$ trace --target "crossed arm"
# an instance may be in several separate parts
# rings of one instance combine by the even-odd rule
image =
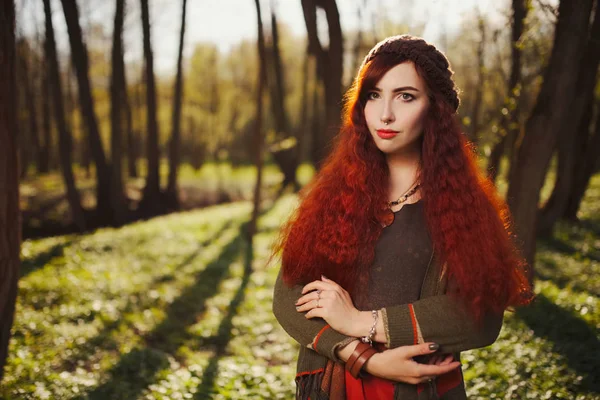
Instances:
[[[438,354],[449,354],[489,345],[497,339],[502,323],[502,315],[487,315],[480,325],[473,321],[465,307],[456,300],[446,295],[438,295],[419,300],[411,304],[387,307],[380,310],[375,340],[386,344],[389,349],[376,355],[366,364],[367,372],[390,379],[414,383],[421,382],[404,379],[396,371],[388,372],[389,368],[397,368],[399,359],[405,360],[411,376],[437,376],[457,367],[459,362],[443,365],[425,365],[412,362],[412,357],[422,354],[431,354],[428,344],[433,342],[439,345]],[[334,361],[344,362],[353,351],[357,337],[367,335],[372,323],[371,311],[356,311],[347,292],[333,281],[327,280],[316,281],[304,286],[287,287],[283,282],[280,272],[275,286],[273,308],[274,314],[286,332],[302,345],[310,348]],[[320,308],[316,307],[317,292],[320,288],[321,292]],[[438,374],[440,368],[450,368],[447,370]]]

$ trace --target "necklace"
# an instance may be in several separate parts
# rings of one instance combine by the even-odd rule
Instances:
[[[420,185],[421,184],[418,184],[404,194],[400,196],[397,200],[389,202],[388,201],[388,205],[390,208],[392,207],[403,203],[419,189]]]

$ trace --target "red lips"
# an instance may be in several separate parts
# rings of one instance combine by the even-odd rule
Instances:
[[[379,129],[381,130],[377,130],[377,133],[380,138],[385,139],[390,139],[396,136],[399,132],[397,131],[386,129]]]

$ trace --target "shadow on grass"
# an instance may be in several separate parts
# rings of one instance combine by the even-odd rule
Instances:
[[[206,399],[209,395],[214,394],[214,386],[219,371],[218,362],[226,353],[227,347],[232,338],[233,319],[245,297],[245,290],[250,280],[250,276],[252,271],[253,251],[252,246],[246,246],[246,253],[244,265],[244,273],[242,282],[235,296],[230,303],[227,314],[223,319],[220,324],[216,334],[212,339],[215,349],[215,353],[204,370],[200,385],[194,399],[201,400]]]
[[[535,273],[536,279],[543,281],[550,281],[562,290],[568,287],[573,293],[580,293],[591,294],[596,296],[600,296],[600,288],[595,287],[595,285],[586,283],[577,277],[574,277],[572,273],[564,273],[559,265],[551,258],[547,257],[543,257],[538,260],[540,262],[536,268]]]
[[[77,242],[77,239],[73,238],[60,243],[56,244],[51,247],[47,250],[43,252],[39,253],[34,257],[29,259],[25,259],[21,261],[20,278],[22,278],[39,269],[43,267],[48,263],[55,257],[60,257],[64,256],[64,250],[73,244]]]
[[[600,254],[596,251],[593,250],[588,252],[583,253],[578,249],[571,244],[555,237],[548,238],[540,238],[539,240],[552,251],[555,251],[569,256],[573,256],[579,254],[583,258],[588,258],[593,261],[600,262]]]
[[[196,249],[186,257],[187,258],[173,268],[173,272],[156,276],[152,282],[140,292],[129,293],[127,302],[121,311],[121,317],[116,320],[107,323],[99,333],[85,342],[77,346],[76,353],[72,356],[64,361],[59,370],[73,371],[77,367],[79,362],[86,360],[100,348],[104,350],[118,350],[118,344],[115,340],[111,338],[112,334],[124,328],[128,323],[125,317],[129,314],[136,312],[141,312],[151,307],[156,300],[146,295],[151,290],[163,283],[170,282],[176,280],[175,274],[200,255],[202,250],[213,241],[217,240],[226,231],[232,227],[234,221],[230,220],[221,227],[212,237],[201,242]]]
[[[600,369],[600,360],[597,355],[600,348],[600,342],[597,337],[598,332],[577,316],[555,304],[542,294],[539,294],[531,305],[517,310],[517,316],[533,330],[535,335],[552,342],[553,351],[564,356],[569,367],[582,377],[581,382],[573,382],[574,387],[581,388],[593,393],[600,393],[600,382],[597,378],[597,374]]]
[[[190,338],[190,334],[186,332],[187,328],[196,322],[198,316],[206,310],[206,301],[217,294],[220,282],[225,278],[230,266],[236,259],[242,250],[244,243],[244,235],[240,234],[231,242],[225,246],[219,256],[196,275],[195,284],[185,289],[183,293],[169,305],[166,311],[167,318],[152,331],[142,337],[142,344],[130,352],[124,355],[109,373],[109,380],[88,394],[81,397],[81,399],[134,399],[146,388],[156,380],[156,373],[169,366],[169,358]],[[240,227],[240,232],[244,231],[245,224]]]

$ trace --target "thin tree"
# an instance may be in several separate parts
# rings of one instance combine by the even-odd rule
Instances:
[[[478,139],[481,117],[481,108],[483,100],[483,92],[485,81],[485,65],[486,31],[485,19],[478,10],[478,18],[477,18],[480,37],[477,48],[477,82],[475,86],[475,98],[473,103],[473,107],[471,115],[471,120],[472,120],[469,140],[474,143],[478,143]]]
[[[59,157],[63,178],[67,193],[67,199],[74,224],[82,231],[86,228],[86,223],[79,194],[76,188],[72,167],[72,138],[65,119],[61,81],[57,56],[52,19],[52,13],[50,0],[44,0],[45,23],[46,31],[45,49],[49,72],[48,77],[51,84],[51,89],[53,100],[53,109],[55,113],[55,119],[59,135]]]
[[[147,174],[142,203],[140,207],[151,213],[155,211],[159,205],[160,188],[159,165],[159,136],[157,118],[157,110],[155,82],[153,64],[153,56],[151,44],[148,0],[140,0],[141,6],[141,13],[143,33],[143,43],[145,63],[145,72],[147,107],[147,136],[146,145],[147,167]]]
[[[87,49],[83,41],[82,31],[79,22],[79,13],[76,1],[68,0],[61,0],[68,30],[68,34],[71,50],[71,59],[77,78],[80,109],[88,131],[90,149],[96,168],[97,192],[97,216],[99,221],[112,221],[110,194],[111,186],[110,182],[111,176],[110,169],[107,163],[101,140],[97,119],[95,112],[89,77],[89,65]]]
[[[113,34],[112,59],[112,70],[110,86],[111,110],[111,168],[112,172],[111,181],[111,203],[114,216],[114,223],[119,224],[125,222],[127,210],[123,190],[122,165],[122,145],[123,143],[122,132],[123,125],[122,120],[124,81],[124,62],[122,34],[123,28],[124,12],[125,0],[116,0],[116,5]]]
[[[32,50],[26,41],[22,41],[20,46],[22,51],[17,56],[20,71],[18,71],[17,75],[21,74],[24,93],[24,98],[27,110],[27,118],[29,122],[29,137],[33,146],[33,149],[36,168],[37,173],[40,173],[41,147],[39,136],[37,107],[35,101],[36,97],[34,93],[34,85],[36,81],[36,77],[34,75],[34,70],[30,68],[30,59]],[[23,170],[27,171],[27,165],[22,165]]]
[[[15,10],[14,1],[2,1],[0,8],[0,64],[0,126],[0,323],[0,382],[4,375],[4,368],[7,358],[10,333],[14,318],[20,263],[20,244],[21,240],[17,146],[17,93],[15,59],[16,55],[15,32]]]
[[[276,131],[283,140],[279,142],[276,146],[271,147],[271,151],[275,160],[283,173],[284,177],[283,181],[281,185],[280,193],[289,185],[293,185],[295,189],[299,187],[296,178],[296,172],[299,160],[298,137],[291,132],[288,113],[285,104],[285,80],[279,43],[279,33],[277,19],[274,11],[272,9],[271,16],[272,48],[269,56],[271,71],[274,79],[268,81],[268,85],[270,89],[271,104],[271,108],[274,119]]]
[[[343,72],[343,39],[338,8],[335,0],[302,0],[302,7],[308,35],[309,52],[317,57],[317,71],[324,88],[325,106],[325,129],[314,137],[316,154],[315,164],[319,168],[332,147],[332,142],[340,123],[341,113],[342,80]],[[317,31],[317,6],[325,11],[327,22],[329,38],[329,46],[325,49],[320,42]]]
[[[267,79],[265,62],[266,56],[264,34],[259,0],[255,0],[257,19],[258,36],[257,43],[259,62],[259,69],[258,84],[256,90],[256,107],[254,139],[255,146],[254,151],[254,156],[257,173],[257,178],[254,191],[253,208],[252,217],[249,225],[248,232],[249,245],[251,248],[253,241],[253,237],[257,229],[257,222],[260,212],[262,175],[263,159],[262,153],[263,147],[262,121],[263,113],[263,94]]]
[[[181,27],[179,41],[179,45],[177,65],[177,70],[175,83],[172,116],[172,132],[169,144],[169,172],[167,190],[167,198],[171,206],[176,209],[180,208],[179,202],[177,178],[177,173],[180,161],[181,121],[181,114],[183,95],[183,79],[182,66],[185,28],[186,24],[186,6],[187,0],[182,0],[182,6]]]
[[[41,71],[42,76],[41,79],[41,88],[42,118],[42,139],[43,144],[41,145],[39,171],[41,173],[49,172],[50,168],[50,158],[52,146],[52,136],[51,113],[50,99],[52,95],[51,85],[50,81],[48,67],[44,68],[42,63],[38,67]],[[44,47],[48,46],[44,41]],[[48,60],[46,59],[46,65],[48,65]]]
[[[544,75],[543,83],[535,106],[526,124],[526,133],[518,153],[516,171],[510,182],[507,196],[507,200],[514,218],[516,232],[522,244],[525,258],[531,267],[529,278],[533,279],[533,266],[536,244],[538,205],[541,188],[544,182],[550,160],[559,136],[563,131],[564,123],[572,111],[570,107],[576,96],[577,75],[572,71],[579,71],[587,39],[593,0],[583,0],[575,2],[567,0],[561,0],[552,53]]]
[[[505,104],[505,108],[510,111],[507,113],[502,113],[500,125],[502,134],[500,141],[493,147],[488,166],[488,175],[493,183],[496,180],[502,155],[506,153],[511,159],[512,155],[516,155],[515,144],[519,132],[518,119],[520,112],[520,108],[519,96],[522,77],[521,65],[522,49],[520,42],[524,29],[524,24],[529,8],[528,6],[529,0],[512,0],[511,43],[511,65],[510,76],[508,82],[508,98]],[[514,168],[516,161],[510,164]],[[514,101],[514,108],[509,106]]]

